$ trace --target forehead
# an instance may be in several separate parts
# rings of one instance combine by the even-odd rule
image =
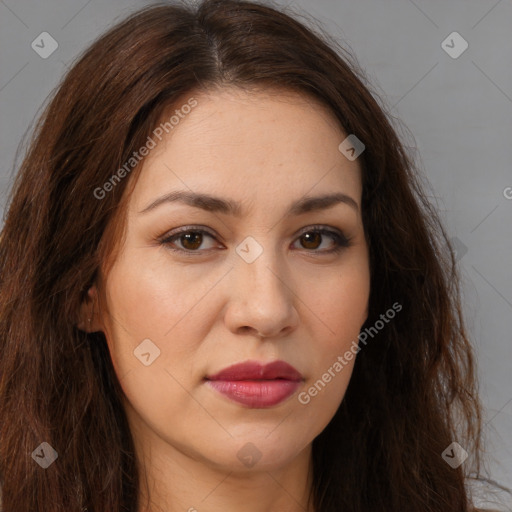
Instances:
[[[178,189],[199,192],[209,192],[250,202],[265,195],[270,195],[276,204],[305,194],[309,191],[321,193],[343,191],[358,200],[361,193],[361,180],[359,162],[346,159],[337,147],[347,137],[334,115],[322,103],[308,96],[285,90],[263,90],[247,91],[230,88],[185,96],[161,117],[159,126],[164,128],[161,140],[152,135],[155,145],[143,162],[142,171],[133,195],[134,207],[142,209],[158,194]],[[179,108],[190,103],[192,98],[195,102],[194,108]]]

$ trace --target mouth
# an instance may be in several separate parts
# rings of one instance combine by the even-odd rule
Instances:
[[[274,406],[281,403],[291,396],[301,385],[304,377],[294,367],[283,361],[277,361],[264,365],[254,361],[250,361],[240,364],[236,364],[226,368],[218,373],[205,378],[207,384],[215,390],[231,400],[251,408],[265,408]]]

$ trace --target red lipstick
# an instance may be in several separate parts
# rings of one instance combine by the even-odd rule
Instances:
[[[254,361],[249,361],[244,363],[232,365],[214,375],[206,377],[207,383],[217,391],[234,401],[252,408],[265,408],[279,404],[289,397],[300,387],[303,377],[294,367],[283,361],[277,361],[264,365]]]

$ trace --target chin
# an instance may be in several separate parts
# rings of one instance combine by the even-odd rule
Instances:
[[[217,446],[218,450],[209,457],[210,461],[222,471],[248,472],[271,471],[278,470],[290,464],[310,447],[310,443],[297,441],[292,434],[280,437],[268,435],[268,431],[261,434],[240,436],[221,446]]]

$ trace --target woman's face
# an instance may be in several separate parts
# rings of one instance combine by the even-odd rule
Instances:
[[[142,172],[129,199],[126,237],[110,271],[102,279],[100,321],[123,392],[126,411],[138,447],[171,455],[184,456],[224,470],[246,471],[279,468],[310,449],[311,442],[327,426],[344,397],[355,359],[339,359],[352,347],[367,316],[370,282],[368,253],[361,216],[361,170],[357,160],[349,160],[337,149],[346,136],[323,106],[292,93],[244,92],[227,89],[195,97],[197,104],[160,140],[153,135],[155,146],[144,161]],[[219,375],[227,367],[250,362],[236,369]],[[278,361],[291,365],[275,364],[262,371],[260,367]],[[339,194],[338,200],[317,199]]]

